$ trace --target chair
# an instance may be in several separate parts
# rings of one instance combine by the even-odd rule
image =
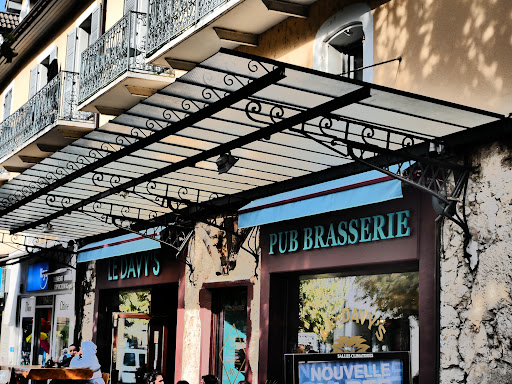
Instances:
[[[109,373],[102,373],[102,379],[104,380],[105,384],[108,384],[109,383],[109,379],[110,375]]]

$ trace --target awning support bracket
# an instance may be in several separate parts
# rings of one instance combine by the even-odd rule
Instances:
[[[383,148],[368,142],[375,138],[378,127],[366,126],[359,128],[359,134],[349,133],[350,122],[345,121],[346,126],[342,136],[333,133],[333,116],[323,117],[318,126],[319,132],[308,132],[304,123],[300,129],[291,129],[291,131],[299,133],[336,153],[341,157],[350,159],[383,173],[408,185],[432,195],[434,208],[440,216],[448,218],[462,229],[464,236],[464,256],[469,262],[471,257],[467,249],[471,237],[464,208],[461,217],[456,209],[456,205],[462,193],[467,187],[470,171],[470,167],[451,162],[441,156],[444,150],[444,146],[440,140],[429,140],[410,133],[400,132],[400,141],[392,141],[390,136],[398,134],[389,130],[384,130],[386,133]],[[407,149],[419,142],[430,142],[429,148],[434,150],[422,156],[413,153]],[[371,162],[371,158],[379,155],[390,158],[384,166],[378,165]],[[398,165],[396,172],[391,170],[391,165]],[[355,136],[359,141],[349,139],[350,135]],[[394,145],[397,149],[391,150]],[[403,159],[397,161],[397,157]],[[453,183],[449,181],[453,178]],[[346,152],[340,149],[344,148]]]

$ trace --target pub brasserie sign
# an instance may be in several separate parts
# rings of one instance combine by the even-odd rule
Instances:
[[[341,221],[324,225],[317,225],[304,228],[300,230],[294,229],[292,230],[270,233],[269,238],[269,254],[281,254],[303,250],[342,246],[410,236],[411,232],[409,224],[410,210],[403,210],[382,215],[378,215],[352,219],[347,221]]]

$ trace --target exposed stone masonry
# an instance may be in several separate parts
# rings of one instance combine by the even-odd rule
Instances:
[[[473,239],[469,246],[473,255],[471,266],[463,255],[463,239],[462,232],[458,226],[446,220],[442,232],[441,257],[441,384],[483,384],[512,383],[512,301],[510,295],[512,284],[512,148],[496,144],[480,148],[475,152],[472,160],[476,170],[470,177],[466,199],[466,207],[468,222]]]

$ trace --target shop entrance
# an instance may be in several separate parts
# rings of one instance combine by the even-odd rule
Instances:
[[[101,291],[99,303],[97,343],[98,347],[98,356],[103,372],[111,372],[110,380],[112,384],[122,383],[127,384],[141,383],[145,372],[155,369],[162,371],[166,376],[172,378],[174,374],[174,364],[177,302],[177,284],[165,284],[160,286],[155,286],[133,290],[109,290]]]
[[[147,365],[154,366],[148,361],[150,324],[151,317],[147,314],[133,313],[123,313],[115,312],[113,315],[113,326],[112,359],[112,372],[117,373],[117,383],[136,383],[136,377],[141,375],[145,371]]]

